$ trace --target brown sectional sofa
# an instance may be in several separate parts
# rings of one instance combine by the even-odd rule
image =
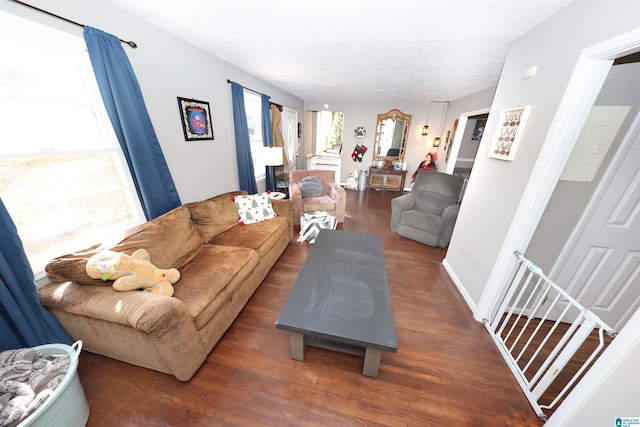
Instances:
[[[203,201],[186,204],[131,230],[123,241],[108,249],[129,254],[142,247],[149,252],[153,264],[160,268],[178,268],[181,275],[172,298],[138,291],[119,292],[110,287],[111,283],[89,278],[84,270],[88,258],[102,248],[97,247],[53,259],[46,268],[51,283],[39,289],[40,300],[59,320],[73,338],[83,340],[85,350],[172,375],[183,382],[191,378],[232,323],[293,238],[293,209],[290,200],[271,200],[278,217],[249,225],[239,225],[238,216],[232,196],[247,193],[239,191],[224,194]]]

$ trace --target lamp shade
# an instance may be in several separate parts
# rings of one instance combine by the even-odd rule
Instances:
[[[433,142],[432,146],[435,148],[439,147],[441,142],[441,139],[438,137],[436,137]]]
[[[283,147],[264,147],[261,151],[261,156],[264,162],[265,166],[279,166],[283,165]]]
[[[428,125],[425,125],[422,130],[422,136],[426,136],[428,135],[430,130]]]

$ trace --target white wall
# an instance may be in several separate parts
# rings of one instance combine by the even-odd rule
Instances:
[[[230,84],[225,80],[230,79],[242,85],[271,96],[271,101],[298,111],[299,117],[303,117],[302,100],[241,70],[190,44],[153,26],[104,0],[79,1],[73,0],[29,0],[33,5],[77,22],[97,28],[125,40],[134,40],[138,45],[137,50],[123,45],[139,81],[151,119],[181,199],[183,203],[204,199],[223,192],[238,189],[238,182]],[[178,112],[177,97],[193,98],[210,103],[215,140],[210,141],[185,142]],[[82,36],[81,28],[8,1],[1,0],[0,9],[21,16]]]

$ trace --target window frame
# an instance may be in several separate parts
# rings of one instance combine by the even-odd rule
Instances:
[[[96,119],[89,126],[95,127],[91,134],[93,144],[80,145],[76,142],[62,142],[56,138],[52,129],[48,128],[54,136],[36,150],[23,140],[24,150],[19,143],[0,148],[0,162],[18,162],[34,158],[47,166],[47,159],[68,159],[80,155],[97,158],[103,156],[109,160],[105,167],[110,171],[106,180],[106,190],[95,193],[75,193],[64,199],[65,209],[84,198],[101,197],[105,194],[119,195],[119,200],[126,200],[126,218],[109,224],[103,228],[91,226],[92,230],[81,237],[64,240],[72,233],[66,233],[62,223],[41,223],[42,229],[51,228],[52,233],[48,238],[56,231],[60,233],[53,248],[34,254],[25,249],[37,281],[45,277],[44,266],[53,257],[80,250],[93,244],[101,243],[105,245],[115,244],[128,229],[146,221],[129,168],[108,116],[101,97],[83,37],[0,11],[0,31],[4,36],[4,43],[14,43],[14,51],[17,43],[28,44],[36,49],[47,49],[47,54],[59,55],[65,66],[73,66],[81,77],[79,93],[83,93],[85,97],[76,104],[67,102],[67,106],[88,112]],[[27,210],[33,210],[33,206],[25,206],[17,199],[11,197],[12,187],[5,187],[6,193],[3,199],[21,234],[19,217]],[[28,101],[38,105],[49,103],[55,106],[63,104],[66,100],[52,98],[50,93],[28,93],[23,97],[17,96],[13,98],[17,102]],[[10,98],[6,92],[0,92],[6,107]],[[48,206],[57,204],[45,202],[36,209],[48,210]],[[28,77],[31,69],[21,68]],[[24,78],[22,84],[29,84],[28,78]],[[41,200],[36,194],[34,204]],[[61,127],[74,128],[64,123]],[[9,182],[11,177],[7,175],[5,182]],[[61,187],[60,192],[64,193],[65,189]],[[4,171],[0,170],[0,179]]]
[[[262,100],[261,96],[256,94],[249,90],[243,89],[245,107],[245,111],[247,118],[247,126],[249,133],[250,145],[255,177],[257,183],[261,182],[266,180],[266,167],[262,156],[264,144],[264,139],[262,129]],[[253,129],[249,124],[253,124]]]

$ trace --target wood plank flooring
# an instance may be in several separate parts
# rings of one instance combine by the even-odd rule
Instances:
[[[396,354],[383,352],[378,379],[362,376],[362,358],[312,347],[308,349],[304,363],[290,359],[288,333],[275,327],[277,317],[311,247],[306,242],[296,242],[296,236],[234,323],[208,357],[206,362],[189,382],[181,382],[167,375],[86,352],[80,358],[79,375],[91,408],[88,426],[445,426],[539,426],[543,424],[536,416],[482,324],[475,321],[470,310],[441,264],[446,252],[397,236],[390,231],[390,200],[400,193],[347,190],[347,217],[341,229],[380,234],[383,240],[399,349]]]

